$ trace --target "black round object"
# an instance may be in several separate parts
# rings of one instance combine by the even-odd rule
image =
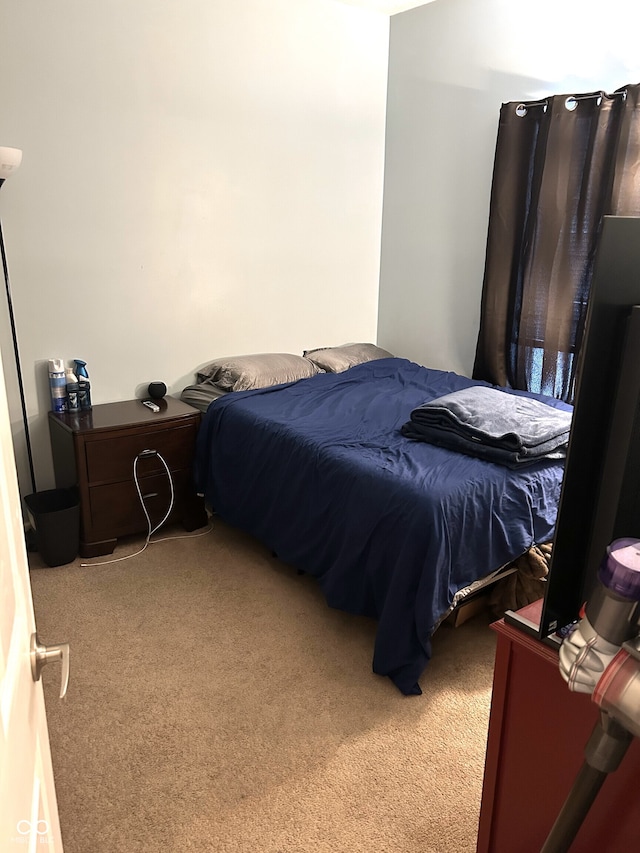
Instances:
[[[162,399],[165,395],[167,391],[167,388],[164,382],[159,381],[155,381],[150,383],[148,387],[148,392],[149,396],[153,399]]]

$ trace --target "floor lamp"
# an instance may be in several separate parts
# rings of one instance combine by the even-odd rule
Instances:
[[[2,228],[0,220],[0,245],[10,323],[21,403],[25,434],[25,438],[30,470],[31,481],[34,493],[37,491],[35,477],[27,414],[16,330],[13,309],[9,277]],[[0,146],[0,188],[5,180],[16,172],[20,165],[22,158],[22,150],[14,148]]]

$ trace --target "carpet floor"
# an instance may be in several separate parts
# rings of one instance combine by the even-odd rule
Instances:
[[[389,679],[371,673],[375,622],[328,608],[315,581],[275,559],[260,543],[216,520],[208,535],[157,542],[130,560],[82,567],[80,559],[59,568],[46,568],[37,554],[30,554],[32,587],[40,640],[46,644],[70,642],[71,678],[67,698],[58,700],[59,666],[46,667],[43,677],[59,809],[66,853],[183,853],[188,850],[233,853],[469,853],[475,850],[496,643],[488,614],[481,613],[457,629],[445,624],[435,634],[433,657],[421,681],[423,696],[402,696]],[[145,540],[133,538],[119,545],[111,559],[138,550]],[[170,528],[166,535],[185,536],[181,528]]]

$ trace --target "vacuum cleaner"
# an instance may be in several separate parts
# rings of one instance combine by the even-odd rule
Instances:
[[[600,709],[600,716],[585,747],[585,761],[540,853],[567,853],[607,776],[618,768],[634,736],[640,738],[640,539],[622,538],[611,543],[599,568],[597,582],[583,610],[584,615],[566,636],[560,648],[560,671],[570,690],[589,694]]]

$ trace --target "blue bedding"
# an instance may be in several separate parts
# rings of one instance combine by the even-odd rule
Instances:
[[[425,403],[413,410],[409,420],[402,428],[403,435],[516,468],[538,462],[543,458],[565,459],[573,413],[552,407],[543,402],[495,388],[476,385],[450,393]]]
[[[212,403],[203,418],[197,441],[195,473],[197,487],[221,518],[257,537],[286,562],[316,577],[330,606],[377,619],[373,672],[390,677],[404,694],[421,694],[419,680],[431,656],[430,638],[457,591],[522,554],[535,543],[549,540],[553,533],[563,473],[562,461],[545,461],[519,471],[402,436],[401,429],[415,407],[446,393],[484,383],[452,373],[428,369],[403,359],[389,358],[365,363],[338,374],[323,374],[287,385],[230,394]],[[524,394],[568,411],[566,404],[531,394]]]

